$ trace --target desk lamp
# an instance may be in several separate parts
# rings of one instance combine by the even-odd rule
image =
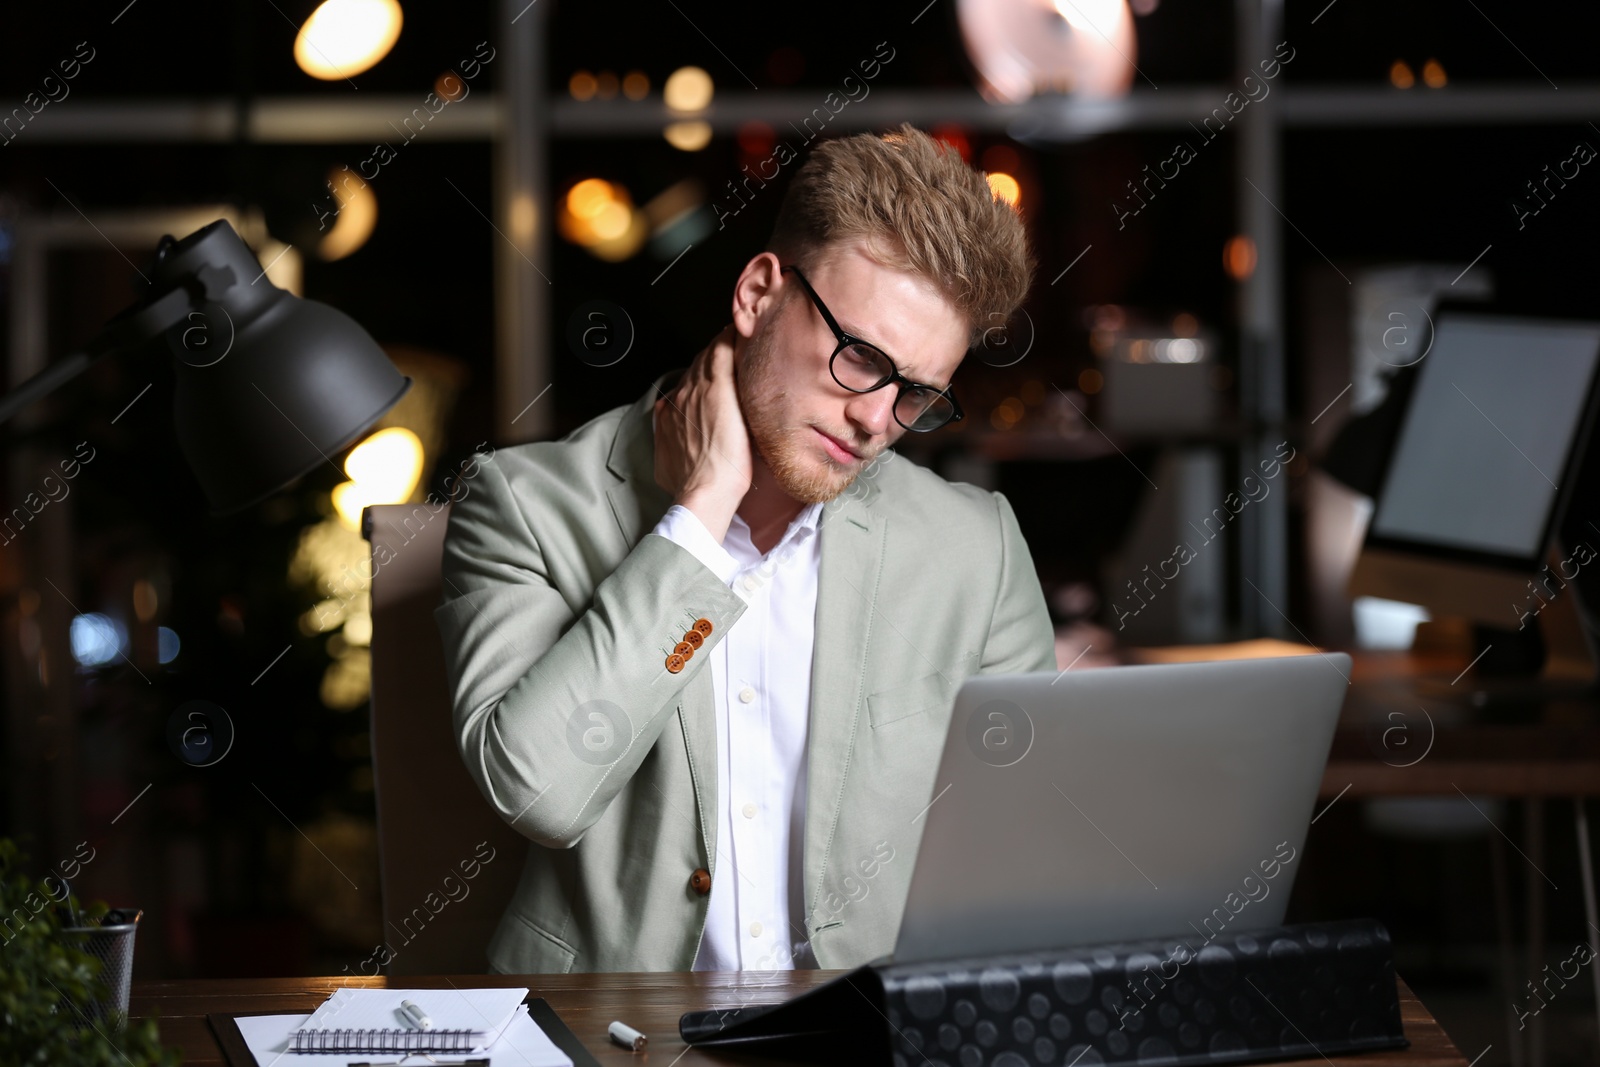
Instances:
[[[112,353],[135,350],[163,334],[175,358],[174,422],[181,448],[207,496],[213,516],[237,512],[272,495],[340,451],[393,406],[411,385],[358,323],[333,307],[295,296],[267,281],[260,263],[226,220],[218,219],[180,240],[165,235],[158,244],[145,297],[115,318],[81,350],[59,360],[0,400],[0,424]]]

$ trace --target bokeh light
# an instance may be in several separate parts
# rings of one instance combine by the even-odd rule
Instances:
[[[69,640],[73,657],[82,667],[105,666],[124,655],[128,642],[127,630],[120,621],[101,613],[89,613],[74,616],[69,623]]]
[[[1019,208],[1021,193],[1020,185],[1014,177],[1004,172],[997,172],[984,175],[995,197],[1004,201],[1014,208]]]
[[[368,505],[402,503],[410,498],[421,477],[423,454],[420,438],[412,430],[402,427],[389,427],[376,432],[352,449],[344,463],[345,474],[352,480],[336,486],[333,492],[333,502],[342,522],[350,529],[359,529],[362,510]]]
[[[1241,281],[1249,277],[1254,271],[1257,261],[1257,251],[1254,241],[1247,236],[1238,235],[1229,239],[1225,245],[1223,255],[1224,268],[1230,277],[1237,281]]]
[[[709,123],[702,121],[686,121],[668,124],[663,130],[663,136],[673,147],[686,152],[699,151],[707,146],[712,138],[712,129]]]
[[[598,178],[588,178],[575,183],[562,199],[556,227],[564,238],[583,247],[598,258],[611,262],[628,258],[637,252],[649,235],[650,223],[643,212],[635,210],[629,193],[623,186]]]
[[[300,27],[294,45],[295,61],[305,73],[322,80],[345,79],[370,69],[390,51],[398,39],[402,25],[402,12],[398,0],[325,0]]]
[[[694,112],[702,110],[710,104],[714,90],[711,76],[700,67],[686,66],[674,71],[666,80],[663,91],[663,99],[668,108],[681,112]]]
[[[318,258],[330,262],[345,258],[362,247],[374,231],[378,213],[377,201],[370,185],[342,167],[337,167],[330,172],[328,180],[335,190],[332,197],[340,206],[333,225],[321,239],[317,248]]]

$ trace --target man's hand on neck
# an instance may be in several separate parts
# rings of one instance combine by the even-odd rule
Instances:
[[[674,501],[694,512],[711,535],[721,542],[736,510],[752,488],[754,455],[748,430],[741,411],[734,380],[733,353],[734,329],[730,324],[699,353],[670,396],[660,397],[655,404],[655,478],[658,485],[674,495]]]

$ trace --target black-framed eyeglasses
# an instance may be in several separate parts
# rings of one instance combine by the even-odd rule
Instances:
[[[891,359],[879,348],[844,331],[798,267],[791,265],[782,267],[780,273],[793,271],[838,343],[829,361],[830,374],[841,387],[856,393],[872,392],[893,382],[899,382],[899,390],[893,410],[896,421],[909,431],[927,432],[963,418],[964,414],[951,391],[915,382],[901,374]]]

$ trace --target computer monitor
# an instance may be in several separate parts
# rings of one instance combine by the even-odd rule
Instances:
[[[1544,601],[1530,598],[1530,584],[1545,563],[1583,465],[1600,386],[1600,320],[1546,317],[1445,307],[1437,312],[1432,346],[1416,368],[1414,382],[1348,590],[1352,596],[1367,595],[1422,605],[1434,612],[1505,629],[1521,629]]]

